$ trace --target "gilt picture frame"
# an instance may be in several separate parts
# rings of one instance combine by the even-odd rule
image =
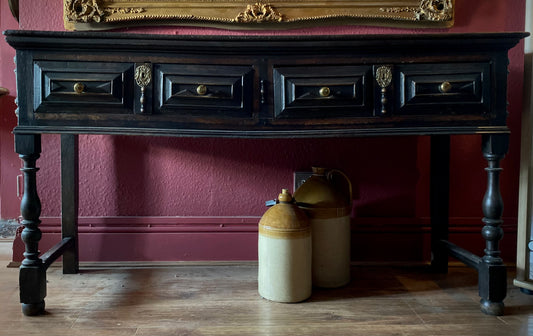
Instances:
[[[439,28],[452,26],[454,21],[454,0],[282,0],[120,0],[64,0],[64,21],[66,30],[100,30],[131,26],[154,25],[183,25],[212,26],[232,29],[277,29],[332,24],[352,24],[409,27],[434,27]]]

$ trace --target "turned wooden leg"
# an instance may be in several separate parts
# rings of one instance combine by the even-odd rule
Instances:
[[[482,208],[484,216],[482,221],[485,225],[482,230],[482,235],[486,242],[485,254],[479,266],[479,294],[481,298],[480,305],[483,312],[490,315],[503,315],[504,307],[503,301],[506,295],[507,283],[507,279],[506,268],[500,255],[499,242],[503,235],[503,231],[501,227],[503,210],[503,201],[500,192],[499,176],[502,169],[500,166],[500,160],[503,159],[508,149],[509,137],[506,133],[499,135],[487,135],[483,136],[483,156],[488,161],[487,174],[487,189],[483,201]]]
[[[431,265],[432,271],[440,273],[447,273],[448,269],[448,253],[446,248],[441,242],[448,239],[449,221],[449,179],[450,171],[449,167],[450,149],[450,139],[449,135],[432,135],[431,140],[430,197],[431,235]]]
[[[42,235],[39,228],[40,220],[41,204],[37,193],[36,178],[36,173],[38,169],[36,166],[36,160],[40,157],[41,147],[41,139],[40,135],[21,135],[17,134],[15,137],[15,148],[23,162],[23,168],[21,168],[24,178],[24,193],[21,203],[21,208],[22,224],[24,227],[21,237],[25,245],[24,259],[21,265],[19,277],[20,293],[20,300],[22,304],[22,310],[25,315],[37,315],[43,313],[45,305],[44,300],[46,293],[46,270],[39,256],[38,244]]]

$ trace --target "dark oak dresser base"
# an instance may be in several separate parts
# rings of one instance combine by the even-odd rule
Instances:
[[[528,34],[522,33],[445,34],[281,37],[265,36],[174,36],[94,33],[7,31],[7,42],[17,50],[18,124],[14,130],[16,150],[23,162],[24,194],[21,204],[24,229],[22,235],[26,250],[20,270],[20,296],[24,315],[36,315],[44,312],[46,291],[46,270],[59,256],[63,256],[64,273],[78,273],[78,134],[111,134],[204,137],[269,138],[431,135],[431,172],[432,268],[438,272],[447,272],[448,257],[452,256],[478,270],[481,311],[491,315],[503,315],[507,283],[506,269],[499,252],[503,205],[499,187],[500,161],[507,154],[509,133],[506,123],[508,50]],[[487,187],[483,204],[482,237],[486,242],[485,256],[480,257],[448,242],[449,165],[450,135],[475,134],[482,136],[482,153],[487,162]],[[41,233],[39,229],[41,205],[36,186],[37,161],[41,152],[42,133],[61,133],[62,219],[62,241],[41,256],[38,249]]]

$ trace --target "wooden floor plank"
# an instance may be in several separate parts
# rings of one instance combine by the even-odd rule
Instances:
[[[153,268],[82,270],[81,274],[63,275],[60,268],[51,268],[48,273],[47,315],[27,318],[21,314],[18,299],[18,269],[0,268],[1,335],[136,335],[255,335],[329,335],[418,336],[533,335],[533,297],[525,295],[510,284],[506,305],[506,315],[501,318],[480,314],[477,292],[477,273],[465,267],[451,267],[449,275],[435,275],[420,267],[403,268],[362,266],[353,268],[352,281],[348,286],[338,289],[315,289],[310,299],[302,303],[290,304],[275,303],[261,298],[257,292],[257,267],[252,265],[215,266],[204,265]]]

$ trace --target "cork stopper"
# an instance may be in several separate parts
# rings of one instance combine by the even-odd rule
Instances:
[[[313,166],[312,169],[313,174],[316,175],[325,175],[327,171],[327,169],[326,168]]]
[[[279,202],[288,203],[292,202],[292,200],[293,198],[288,189],[282,189],[282,191],[278,196],[278,198]]]

